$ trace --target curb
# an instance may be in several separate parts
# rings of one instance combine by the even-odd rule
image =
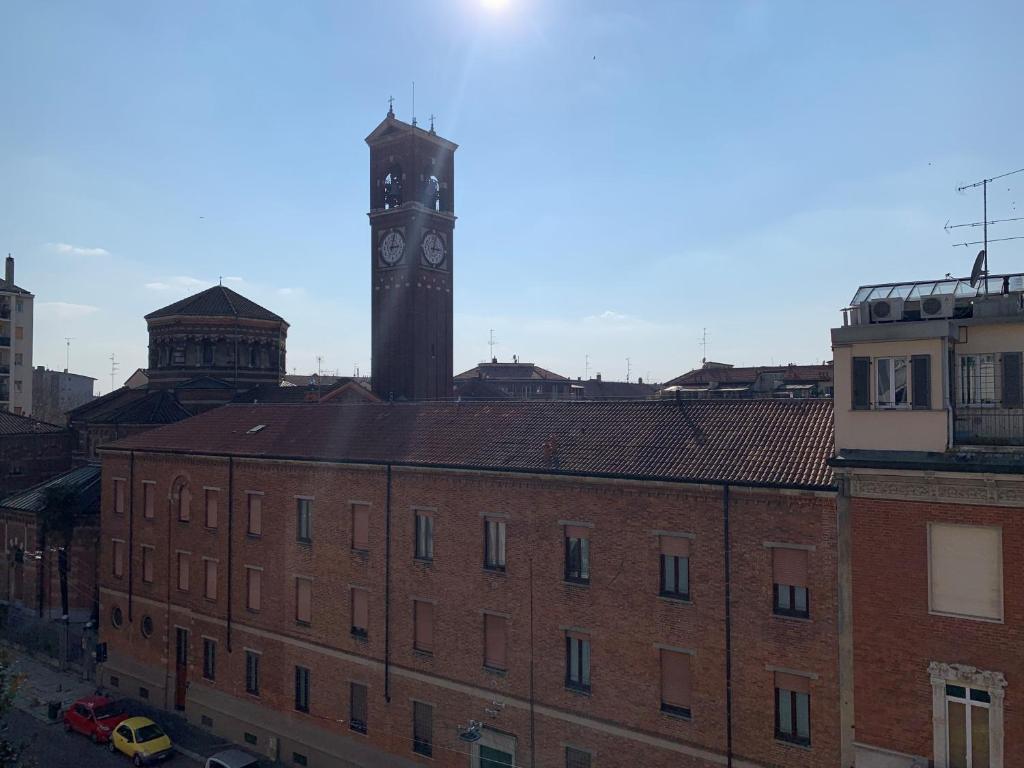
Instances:
[[[177,746],[175,746],[175,752],[193,760],[200,765],[205,765],[205,758],[197,753]]]

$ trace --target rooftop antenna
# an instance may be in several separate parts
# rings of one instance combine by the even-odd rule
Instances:
[[[416,113],[415,108],[415,81],[412,81],[412,125],[415,126],[417,125]]]
[[[702,336],[698,343],[698,345],[702,347],[703,351],[702,361],[702,365],[707,362],[707,346],[708,342],[707,331],[706,326],[702,332]]]
[[[631,376],[631,358],[627,357],[626,360],[627,365],[626,382],[629,383]]]
[[[430,119],[430,133],[436,133],[435,128],[435,115],[431,112]]]
[[[112,353],[110,357],[111,365],[111,391],[115,390],[115,377],[120,364],[116,360],[115,353]]]
[[[494,329],[489,329],[489,340],[488,344],[490,349],[490,359],[493,361],[497,360],[494,356],[494,348],[498,343],[494,337]]]
[[[958,193],[981,186],[983,193],[983,218],[981,222],[973,223],[969,226],[976,226],[980,223],[983,228],[983,241],[963,244],[964,246],[982,244],[983,248],[979,253],[972,271],[971,285],[974,286],[982,273],[984,277],[984,294],[988,296],[988,278],[989,274],[988,259],[988,245],[989,241],[987,233],[988,225],[997,221],[989,222],[987,214],[987,187],[990,182],[1023,172],[1024,168],[1016,170],[957,187]],[[1000,238],[999,241],[1015,239],[1020,239],[1015,237],[1013,238]]]
[[[589,380],[589,354],[585,354],[585,380]]]
[[[394,103],[394,97],[389,95],[388,102],[389,104],[388,117],[394,117],[393,105]]]
[[[75,339],[75,337],[65,337],[66,345],[66,361],[65,372],[67,373],[70,368],[70,351],[71,341]]]

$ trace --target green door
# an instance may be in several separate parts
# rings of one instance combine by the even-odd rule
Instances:
[[[506,752],[481,745],[479,749],[480,760],[479,763],[479,768],[511,768],[513,765],[513,756]]]

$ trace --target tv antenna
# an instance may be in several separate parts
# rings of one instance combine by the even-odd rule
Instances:
[[[981,186],[983,194],[983,217],[981,222],[974,222],[963,225],[946,226],[946,230],[962,226],[983,226],[983,240],[955,244],[955,246],[966,246],[982,244],[983,248],[978,254],[971,277],[971,285],[975,285],[979,276],[984,275],[984,294],[988,295],[988,278],[989,274],[988,257],[988,225],[1010,220],[999,220],[989,221],[987,213],[987,189],[990,182],[1024,172],[1024,168],[986,178],[974,183],[964,185],[957,187],[958,193]],[[995,239],[994,242],[1021,239],[1021,236]]]
[[[115,377],[120,364],[116,360],[115,353],[112,353],[110,357],[111,365],[111,391],[114,391],[115,387]]]
[[[589,356],[588,352],[585,356],[585,374],[584,379],[589,380]]]
[[[703,351],[702,361],[702,365],[707,362],[707,352],[708,338],[707,331],[706,327],[702,329],[702,336],[698,342],[698,345],[702,347]]]
[[[71,341],[75,339],[75,337],[64,337],[66,342],[66,361],[65,372],[69,372],[70,368],[70,351]]]
[[[489,340],[488,344],[490,349],[490,360],[496,360],[494,353],[494,348],[498,343],[494,337],[494,329],[489,329]]]
[[[627,367],[626,378],[626,382],[629,383],[631,376],[631,358],[627,357],[626,359]]]

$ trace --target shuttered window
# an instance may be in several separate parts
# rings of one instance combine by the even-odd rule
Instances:
[[[367,686],[354,682],[350,684],[350,729],[359,733],[366,734],[368,730],[368,715]]]
[[[1002,394],[1001,403],[1004,408],[1024,408],[1024,386],[1022,366],[1022,357],[1024,357],[1021,352],[1007,352],[1002,354]]]
[[[203,638],[203,678],[210,680],[215,680],[216,666],[216,641],[209,638]]]
[[[118,514],[124,514],[126,506],[126,481],[122,479],[114,479],[114,511]]]
[[[312,539],[312,500],[307,498],[298,498],[296,501],[296,532],[297,540],[302,543],[311,543]]]
[[[310,669],[296,665],[295,670],[295,710],[302,712],[308,712],[310,699]]]
[[[691,694],[690,663],[691,659],[689,654],[667,650],[661,650],[661,709],[666,712],[687,717],[691,716]]]
[[[567,525],[564,529],[565,553],[565,580],[579,583],[589,583],[590,577],[590,557],[589,553],[590,545],[589,540],[590,532],[588,528],[583,526]]]
[[[205,559],[205,583],[204,596],[210,600],[216,600],[218,591],[217,574],[217,560]]]
[[[247,650],[246,653],[246,692],[253,695],[260,695],[260,654],[256,652]]]
[[[422,560],[433,560],[433,513],[423,510],[417,510],[415,514],[415,558]]]
[[[857,410],[866,410],[870,408],[870,374],[871,362],[869,357],[853,357],[852,362],[852,409]]]
[[[413,702],[413,752],[430,757],[432,754],[432,741],[433,729],[432,706],[419,702]]]
[[[916,355],[911,358],[911,374],[912,382],[911,403],[913,409],[926,410],[931,409],[931,355]]]
[[[810,679],[804,676],[775,672],[775,728],[776,738],[808,747],[811,743],[810,724]]]
[[[504,571],[506,567],[506,521],[499,519],[486,518],[484,522],[484,567],[490,570]]]
[[[935,612],[952,614],[964,617],[997,620],[1003,619],[1003,562],[1001,528],[993,527],[931,523],[928,528],[929,548],[930,609]]]
[[[189,553],[183,552],[178,552],[177,559],[177,588],[182,591],[188,591],[190,587],[190,557]]]
[[[187,486],[183,485],[178,492],[178,504],[177,508],[179,521],[186,522],[190,521],[190,514],[191,494]]]
[[[359,638],[366,638],[368,635],[368,594],[367,590],[360,588],[351,588],[351,634]]]
[[[305,578],[296,578],[295,584],[296,594],[296,621],[300,624],[309,625],[311,621],[312,580]]]
[[[218,514],[219,492],[215,489],[205,489],[205,527],[213,529],[218,527]]]
[[[247,533],[253,536],[261,536],[262,532],[262,495],[258,494],[248,494],[248,510]]]
[[[803,618],[809,618],[809,595],[807,573],[808,551],[801,549],[794,549],[776,546],[772,550],[773,570],[773,609],[775,614]]]
[[[144,510],[144,517],[147,519],[153,519],[155,516],[155,483],[150,481],[143,481],[142,485],[144,502],[143,504]]]
[[[492,669],[501,670],[507,669],[507,618],[491,614],[484,614],[484,624],[485,646],[484,665]]]
[[[112,540],[112,573],[115,578],[123,578],[124,572],[124,542],[117,540]]]
[[[141,547],[142,563],[142,580],[146,583],[152,583],[154,579],[154,547],[144,545]]]
[[[679,599],[688,600],[690,596],[689,577],[690,539],[676,536],[661,536],[660,541],[660,595]]]
[[[247,599],[246,606],[248,610],[255,611],[259,611],[261,606],[261,586],[262,570],[254,567],[246,567],[247,587]]]
[[[358,550],[368,550],[369,505],[363,504],[351,504],[352,548]]]
[[[590,677],[590,641],[589,636],[569,631],[566,635],[566,687],[589,692],[591,686]]]
[[[420,601],[414,601],[414,647],[418,652],[433,653],[433,629],[434,607],[431,603]]]

